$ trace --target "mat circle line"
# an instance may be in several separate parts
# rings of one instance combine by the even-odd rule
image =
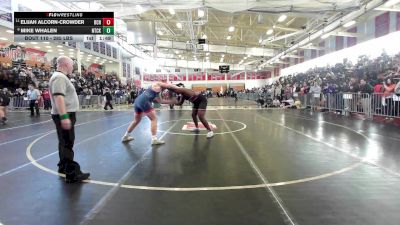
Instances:
[[[206,187],[169,187],[149,186],[135,185],[123,184],[121,185],[115,182],[111,182],[95,180],[86,180],[83,182],[87,183],[96,184],[106,186],[120,186],[121,188],[143,190],[156,191],[179,192],[186,192],[209,191],[239,190],[248,189],[253,189],[269,187],[282,186],[296,184],[318,180],[344,173],[350,170],[354,169],[362,164],[364,160],[361,160],[349,165],[349,166],[331,172],[305,178],[286,181],[263,184],[240,185],[230,186]],[[32,164],[38,168],[48,173],[65,178],[65,174],[61,174],[56,171],[46,167],[36,161],[32,154],[32,146],[39,141],[52,133],[52,132],[43,135],[37,138],[29,144],[26,150],[26,155]]]

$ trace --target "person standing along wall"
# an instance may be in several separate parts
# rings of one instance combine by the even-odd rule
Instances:
[[[28,87],[29,89],[27,95],[29,103],[30,111],[31,112],[30,116],[34,116],[34,112],[36,111],[36,116],[40,116],[39,107],[40,93],[38,89],[36,89],[32,84]]]
[[[44,109],[46,110],[51,109],[51,102],[50,93],[48,88],[47,88],[45,89],[44,89],[42,93],[42,97],[44,101]]]
[[[4,88],[4,89],[0,91],[0,121],[4,124],[6,124],[7,120],[7,108],[10,102],[11,95],[9,93],[7,89],[8,88]]]
[[[108,106],[110,106],[111,110],[113,110],[113,107],[111,103],[112,99],[112,96],[109,89],[107,87],[104,94],[104,95],[106,99],[106,103],[104,107],[104,110],[108,110]]]
[[[363,110],[364,113],[367,118],[371,118],[372,115],[371,110],[371,94],[373,93],[374,89],[369,83],[367,83],[365,79],[361,79],[360,81],[359,92],[361,95],[361,102]]]

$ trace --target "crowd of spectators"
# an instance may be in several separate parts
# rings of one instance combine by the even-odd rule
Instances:
[[[54,69],[47,70],[42,66],[36,66],[32,67],[24,66],[5,67],[0,65],[0,89],[7,88],[8,95],[15,97],[27,97],[30,85],[31,86],[38,90],[41,96],[40,100],[46,110],[51,108],[50,97],[48,87],[48,82],[52,73],[54,72]],[[75,72],[69,75],[69,78],[74,85],[78,95],[85,96],[101,95],[105,96],[108,92],[118,105],[123,99],[128,99],[129,102],[136,98],[140,90],[131,85],[123,85],[118,78],[117,74],[113,73],[108,73],[103,75],[97,76],[94,73],[83,70],[82,74]]]
[[[325,94],[348,93],[371,94],[382,95],[385,99],[383,101],[385,105],[393,106],[397,104],[392,98],[396,98],[396,84],[400,84],[400,54],[391,57],[384,53],[376,59],[371,59],[366,56],[360,56],[358,60],[355,64],[349,61],[345,60],[341,63],[331,66],[314,68],[304,73],[300,73],[287,76],[283,76],[270,85],[266,85],[260,88],[246,89],[244,93],[254,93],[258,95],[257,101],[263,101],[267,100],[274,101],[285,101],[294,98],[299,98],[307,94],[321,94],[321,103],[324,99]]]

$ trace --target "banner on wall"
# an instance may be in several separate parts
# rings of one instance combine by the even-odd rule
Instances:
[[[206,73],[192,73],[194,74],[189,74],[188,76],[188,80],[191,81],[202,81],[206,80]]]
[[[13,61],[22,61],[26,59],[26,49],[23,47],[16,45],[9,45],[3,44],[0,50],[0,53],[1,57],[5,57],[10,59]]]
[[[4,20],[10,22],[12,22],[12,11],[11,0],[0,0],[0,5],[3,10],[0,10],[0,20]]]
[[[169,80],[170,82],[175,81],[186,81],[186,74],[169,74]]]
[[[379,16],[375,17],[375,37],[377,38],[385,35],[389,33],[390,19],[389,12],[385,12],[387,13],[384,13]]]
[[[98,73],[102,72],[103,67],[101,66],[103,65],[97,64],[91,64],[88,68],[88,70],[89,72]]]
[[[45,63],[47,60],[45,56],[46,52],[38,50],[39,49],[30,48],[26,48],[25,51],[25,58],[26,60],[30,60],[42,63]]]
[[[99,43],[97,42],[93,42],[93,51],[95,52],[99,52]]]
[[[105,43],[101,42],[100,43],[100,53],[104,55],[106,55],[106,50]]]
[[[92,42],[84,42],[84,48],[91,50],[92,50]]]
[[[167,82],[167,79],[168,75],[166,74],[144,74],[143,76],[143,80],[146,81],[154,81]]]
[[[107,56],[111,57],[112,53],[111,50],[112,52],[111,47],[110,45],[106,45],[106,52]]]
[[[117,50],[114,46],[112,49],[112,56],[115,60],[116,59],[118,58],[117,54]]]
[[[227,74],[227,80],[245,80],[245,72],[237,72],[231,71],[232,73]]]
[[[211,73],[213,74],[208,74],[208,80],[225,80],[225,74],[217,73]]]

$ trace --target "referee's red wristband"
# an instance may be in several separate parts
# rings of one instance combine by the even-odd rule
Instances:
[[[60,115],[61,120],[69,119],[69,117],[70,119],[69,114],[62,114],[64,115]]]

